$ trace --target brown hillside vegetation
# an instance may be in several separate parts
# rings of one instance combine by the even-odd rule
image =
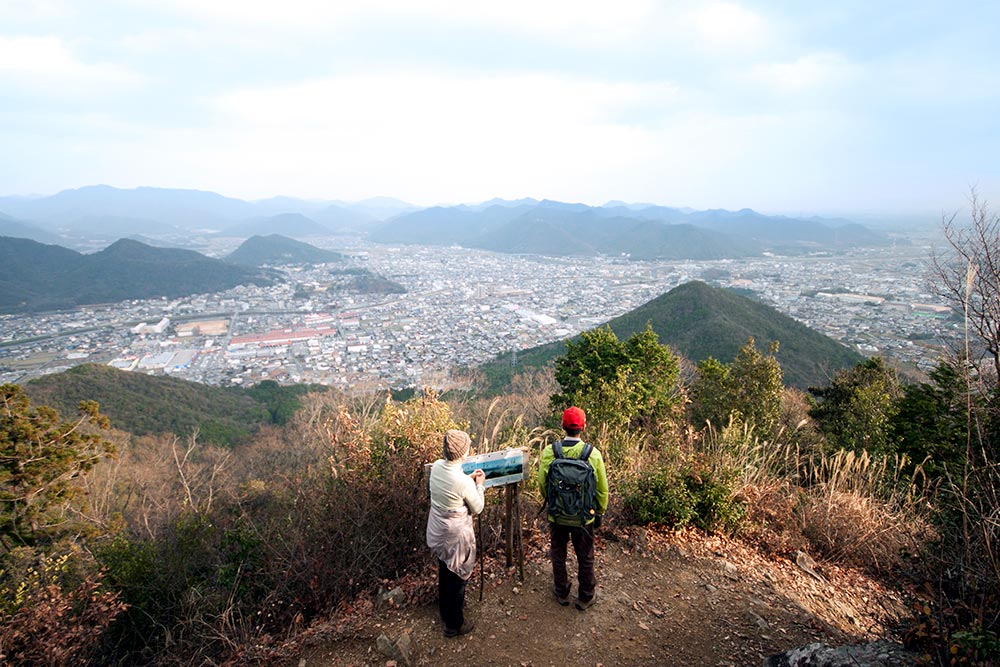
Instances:
[[[919,653],[902,664],[997,664],[998,585],[996,423],[987,406],[970,413],[967,381],[945,366],[928,383],[902,389],[892,370],[874,358],[839,376],[814,399],[782,388],[780,364],[749,340],[732,362],[705,362],[685,386],[679,360],[648,330],[621,342],[607,329],[586,333],[546,380],[536,377],[515,396],[447,402],[429,390],[401,401],[385,393],[351,397],[331,392],[307,393],[287,423],[262,427],[249,442],[226,447],[174,435],[131,436],[112,432],[92,402],[73,420],[31,403],[17,385],[0,386],[0,391],[0,604],[0,664],[53,664],[53,646],[80,664],[248,665],[760,665],[767,656],[820,641],[835,646],[899,638]],[[488,492],[478,542],[488,583],[480,603],[475,577],[467,596],[469,614],[479,625],[471,636],[445,641],[438,619],[436,577],[424,538],[429,506],[423,468],[442,454],[442,434],[453,428],[468,429],[478,454],[513,448],[530,453],[513,514],[499,491]],[[583,613],[553,601],[545,522],[535,514],[544,501],[536,474],[543,449],[558,436],[558,403],[587,409],[587,436],[606,460],[611,497],[598,543],[599,601]],[[503,516],[519,517],[528,556],[523,580],[505,564]],[[970,414],[991,428],[971,448]],[[896,665],[875,656],[846,664]]]
[[[405,665],[407,660],[379,651],[379,636],[409,644],[409,665],[481,665],[541,667],[551,665],[761,665],[765,657],[817,641],[836,646],[892,638],[907,610],[902,596],[861,571],[823,563],[816,578],[787,558],[768,556],[738,540],[687,530],[679,532],[631,527],[605,530],[598,542],[598,603],[584,612],[558,605],[552,595],[546,533],[533,530],[527,537],[528,560],[522,584],[516,567],[505,569],[503,559],[487,558],[485,594],[479,603],[479,571],[470,579],[466,610],[477,626],[470,635],[455,639],[443,639],[435,599],[435,573],[429,566],[422,574],[387,586],[400,585],[407,596],[401,606],[390,603],[378,607],[368,598],[317,624],[278,652],[284,665],[303,667]]]

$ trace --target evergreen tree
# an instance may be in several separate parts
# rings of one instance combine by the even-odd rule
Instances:
[[[894,436],[893,423],[899,410],[898,402],[903,394],[896,371],[886,366],[882,357],[873,357],[848,370],[839,372],[828,387],[809,390],[820,400],[810,413],[817,421],[832,447],[858,451],[866,450],[872,453],[885,453],[895,451],[897,442]]]
[[[892,421],[892,433],[898,443],[898,450],[908,455],[913,463],[923,463],[924,472],[932,476],[941,473],[946,465],[956,471],[965,460],[970,427],[975,431],[988,424],[976,424],[976,415],[983,415],[983,396],[969,395],[969,389],[961,371],[943,360],[930,374],[930,382],[911,385],[904,388],[898,411]]]
[[[632,426],[638,428],[654,428],[672,421],[680,400],[679,385],[679,364],[676,355],[665,345],[660,344],[657,335],[649,325],[623,342],[606,326],[582,333],[578,340],[568,342],[566,354],[555,361],[555,377],[562,391],[551,398],[552,405],[556,410],[576,404],[584,409],[592,420],[614,426]]]
[[[81,403],[76,421],[63,421],[55,410],[46,406],[33,406],[19,385],[5,384],[0,387],[0,542],[8,551],[16,546],[31,545],[71,532],[75,527],[68,514],[78,490],[75,479],[90,470],[99,460],[114,453],[114,446],[106,437],[109,424],[94,402]]]
[[[717,427],[724,426],[733,416],[763,433],[771,433],[780,421],[783,390],[783,376],[780,364],[775,357],[777,343],[772,344],[766,356],[757,349],[755,339],[750,336],[731,364],[724,364],[710,357],[698,365],[696,378],[691,387],[692,401],[692,420],[698,427],[708,422]]]

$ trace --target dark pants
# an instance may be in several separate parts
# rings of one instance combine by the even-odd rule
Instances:
[[[438,578],[440,615],[445,629],[456,630],[461,629],[464,623],[464,601],[467,582],[451,571],[443,561],[439,560],[439,574]]]
[[[596,588],[596,579],[594,571],[594,539],[591,527],[572,527],[551,523],[550,554],[554,579],[554,593],[561,598],[569,597],[570,589],[566,565],[568,542],[572,542],[578,565],[578,599],[582,602],[589,602],[594,596]]]

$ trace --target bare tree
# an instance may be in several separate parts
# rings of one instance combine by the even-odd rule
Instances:
[[[935,252],[931,258],[935,281],[939,295],[949,300],[955,309],[964,316],[968,329],[983,345],[982,353],[969,355],[969,360],[982,373],[982,362],[992,363],[993,381],[1000,377],[1000,216],[990,211],[986,201],[979,198],[976,188],[972,188],[969,197],[971,215],[970,224],[961,224],[956,221],[957,214],[942,219],[943,232],[950,247],[944,254]]]

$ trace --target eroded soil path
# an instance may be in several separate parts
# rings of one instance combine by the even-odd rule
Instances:
[[[817,641],[835,645],[890,637],[906,608],[900,595],[862,573],[819,564],[819,577],[809,574],[787,558],[770,558],[738,541],[695,533],[658,532],[632,528],[598,538],[598,602],[585,612],[558,605],[551,592],[551,569],[546,557],[546,534],[536,531],[527,536],[528,555],[523,583],[516,570],[488,558],[483,601],[479,601],[479,571],[471,579],[467,595],[467,614],[477,622],[474,632],[462,638],[443,639],[434,593],[434,570],[402,583],[407,599],[401,606],[370,607],[364,618],[330,620],[303,634],[296,645],[286,648],[287,664],[298,667],[393,666],[393,657],[376,648],[379,634],[394,642],[407,635],[409,665],[455,666],[480,665],[525,667],[564,666],[760,665],[766,656]]]

